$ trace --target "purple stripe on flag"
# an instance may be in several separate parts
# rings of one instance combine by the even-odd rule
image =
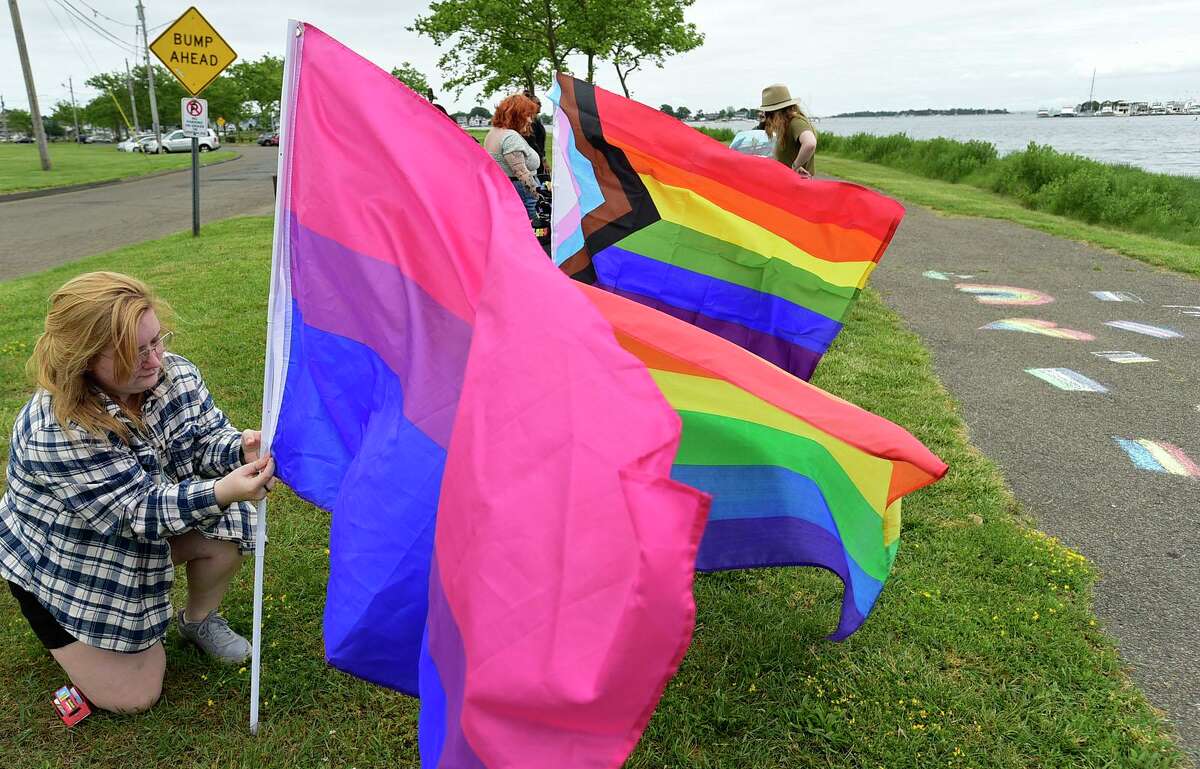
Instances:
[[[448,448],[473,329],[440,305],[416,283],[408,279],[393,265],[353,251],[306,228],[291,214],[292,295],[309,326],[362,343],[377,353],[399,379],[404,393],[405,417],[443,448]]]
[[[697,311],[681,309],[661,300],[607,285],[597,284],[606,290],[655,309],[713,333],[756,354],[797,377],[806,380],[810,378],[823,353],[814,351],[763,332],[734,323],[710,317]]]
[[[422,705],[419,718],[419,731],[422,741],[422,765],[430,769],[486,769],[462,732],[462,717],[466,672],[465,650],[460,631],[445,596],[435,555],[430,577],[429,609],[425,642],[422,647],[421,669],[435,674],[439,685],[435,693],[444,703],[444,708],[431,708],[426,688],[434,684],[423,675],[421,683]],[[441,738],[438,745],[426,744],[427,734],[436,734]]]
[[[777,566],[813,566],[825,568],[841,578],[849,600],[843,600],[840,621],[830,640],[840,640],[850,635],[864,622],[865,616],[856,606],[864,597],[854,595],[850,566],[843,546],[837,537],[814,523],[791,517],[708,520],[697,558],[697,570],[706,571]],[[875,602],[872,596],[867,606]]]

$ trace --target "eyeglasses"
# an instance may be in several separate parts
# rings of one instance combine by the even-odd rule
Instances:
[[[139,364],[144,364],[148,359],[152,351],[161,357],[173,337],[173,332],[168,331],[159,335],[146,346],[138,349],[137,354],[137,360]]]

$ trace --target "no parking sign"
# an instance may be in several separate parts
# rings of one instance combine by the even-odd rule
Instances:
[[[185,136],[199,138],[207,135],[208,122],[207,113],[207,100],[194,97],[183,97],[181,101],[181,125]]]

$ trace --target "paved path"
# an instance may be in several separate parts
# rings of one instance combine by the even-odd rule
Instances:
[[[961,405],[974,444],[1001,466],[1016,495],[1045,531],[1096,562],[1103,575],[1097,589],[1097,611],[1150,702],[1166,711],[1193,757],[1200,758],[1200,478],[1139,469],[1113,438],[1146,439],[1174,444],[1200,465],[1200,306],[1194,316],[1164,305],[1200,305],[1200,281],[1159,270],[1121,256],[1000,221],[946,217],[912,206],[872,283],[932,350],[938,375]],[[1044,292],[1054,301],[1036,305],[989,305],[956,288],[956,283],[997,284]],[[982,326],[1004,319],[1035,319],[1093,335],[1095,340],[1060,338],[1013,330],[981,330]],[[1107,392],[1065,391],[1025,371],[1034,368],[1070,368],[1107,388]],[[1104,322],[1124,320],[1170,328],[1183,337],[1163,339],[1106,326]],[[1135,352],[1157,362],[1115,363],[1092,354],[1097,351]],[[1143,301],[1100,301],[1092,291],[1129,292]],[[926,271],[975,276],[967,279],[924,275]]]
[[[0,203],[0,281],[27,274],[86,256],[191,228],[191,171],[138,180],[81,191]],[[272,175],[276,172],[277,149],[246,145],[236,145],[243,157],[200,170],[201,223],[238,215],[270,215],[273,211]]]

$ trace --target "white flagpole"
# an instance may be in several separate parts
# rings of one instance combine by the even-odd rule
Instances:
[[[290,178],[288,163],[291,134],[292,101],[295,97],[303,28],[298,21],[288,20],[280,114],[278,164],[271,283],[267,325],[267,346],[265,359],[262,425],[262,449],[263,453],[270,451],[286,370],[287,353],[290,343],[290,284],[286,254],[288,246],[286,221],[282,201],[286,201]],[[265,499],[258,502],[255,547],[255,562],[249,730],[252,735],[257,735],[259,722],[261,667],[262,617],[267,504]]]

